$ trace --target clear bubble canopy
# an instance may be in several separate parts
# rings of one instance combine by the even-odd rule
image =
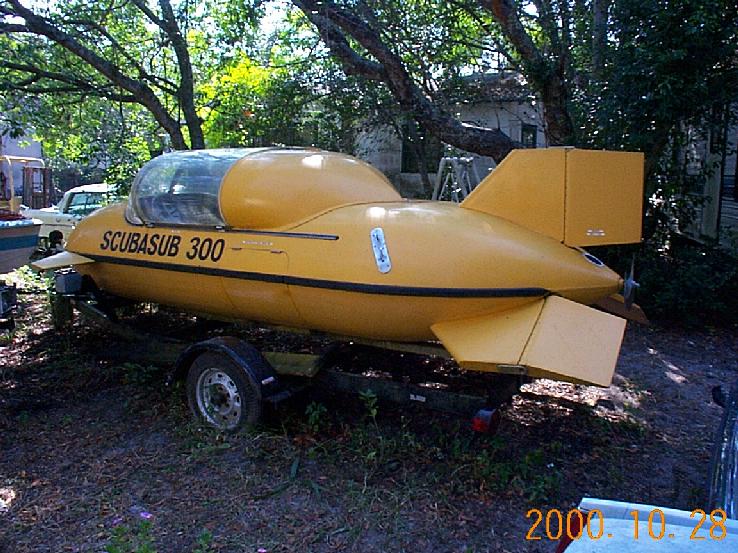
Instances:
[[[133,183],[129,201],[128,219],[132,222],[148,224],[195,225],[199,226],[221,226],[225,225],[219,204],[219,192],[222,181],[229,169],[240,159],[247,155],[263,150],[263,148],[235,148],[172,152],[156,157],[143,166]]]
[[[383,174],[369,165],[348,155],[309,148],[271,147],[203,150],[168,153],[149,161],[140,171],[133,183],[126,216],[129,223],[152,225],[178,225],[243,229],[287,229],[328,210],[351,203],[397,201],[402,199]]]

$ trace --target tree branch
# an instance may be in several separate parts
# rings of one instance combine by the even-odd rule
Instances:
[[[518,144],[499,130],[464,124],[433,104],[409,75],[401,59],[383,43],[379,34],[355,15],[339,8],[331,0],[292,0],[317,28],[329,48],[342,63],[347,73],[357,74],[386,84],[404,112],[413,116],[425,129],[438,137],[442,141],[467,151],[489,156],[499,161]],[[346,39],[346,34],[357,41],[376,61],[367,60],[353,50]]]
[[[137,102],[136,96],[130,94],[126,95],[95,84],[89,81],[78,79],[62,73],[49,71],[27,64],[20,64],[12,62],[0,61],[0,67],[31,74],[25,80],[18,82],[4,82],[3,87],[9,90],[21,91],[38,94],[42,93],[77,92],[90,94],[128,103]],[[31,86],[45,79],[69,85],[65,87],[53,87]]]
[[[561,51],[561,45],[558,36],[558,32],[551,5],[550,0],[533,0],[539,15],[539,22],[546,35],[548,36],[551,43],[551,51],[557,56]]]
[[[599,81],[602,80],[605,61],[605,54],[607,42],[607,29],[608,11],[610,0],[593,0],[592,5],[592,70],[594,78]]]
[[[318,10],[315,2],[295,0],[294,4],[303,11],[306,16],[316,27],[323,41],[332,53],[342,64],[347,74],[360,76],[375,81],[383,82],[386,77],[383,68],[380,64],[362,57],[351,47],[339,27],[329,18],[321,14]]]
[[[83,92],[80,88],[71,86],[66,87],[60,86],[56,87],[30,86],[19,86],[15,83],[4,82],[0,82],[0,88],[10,91],[14,91],[33,94],[72,94],[77,93],[81,95],[88,95],[104,98],[118,102],[131,103],[137,103],[137,97],[130,95],[125,95],[97,89],[93,89]]]
[[[566,81],[568,65],[568,50],[565,46],[568,35],[568,12],[562,16],[562,46],[556,57],[556,63],[550,62],[536,46],[521,21],[514,0],[481,0],[481,4],[494,15],[503,33],[513,46],[519,55],[522,72],[540,94],[543,104],[547,135],[552,145],[569,145],[574,139],[574,127],[569,109],[569,92]],[[557,32],[548,41],[558,41]]]
[[[160,18],[148,7],[147,3],[143,0],[131,0],[131,3],[135,5],[138,9],[146,15],[152,23],[154,23],[158,27],[164,30],[166,25],[164,21]]]
[[[168,133],[172,139],[173,147],[180,149],[186,149],[187,147],[178,122],[172,118],[153,91],[143,82],[137,81],[126,75],[116,66],[93,51],[43,17],[22,5],[19,0],[6,0],[13,7],[12,14],[23,19],[28,30],[34,34],[46,37],[83,61],[104,76],[113,84],[127,91],[138,98],[139,103],[146,107],[152,114],[157,121]]]
[[[30,32],[25,25],[17,24],[9,24],[11,23],[0,22],[0,33],[6,34],[15,33],[28,33]]]
[[[0,66],[9,69],[33,74],[37,80],[44,78],[69,84],[75,84],[79,85],[88,84],[88,82],[77,79],[65,74],[41,69],[35,66],[27,64],[21,64],[8,61],[0,61]]]
[[[103,25],[97,22],[86,20],[67,20],[66,23],[85,26],[96,31],[110,42],[110,45],[116,50],[137,70],[139,77],[149,82],[164,92],[176,96],[178,93],[177,88],[177,84],[168,79],[160,77],[146,70],[137,59],[132,56]]]
[[[481,0],[481,5],[494,15],[506,37],[520,55],[522,64],[526,71],[526,76],[537,84],[543,83],[550,73],[550,65],[542,53],[535,45],[525,29],[519,17],[513,0]]]

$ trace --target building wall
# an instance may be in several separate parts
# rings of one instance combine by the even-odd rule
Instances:
[[[41,144],[26,137],[12,138],[6,135],[0,135],[0,155],[8,155],[42,158],[42,148]]]
[[[25,157],[42,158],[42,148],[41,144],[26,137],[17,138],[12,138],[6,135],[0,135],[0,156],[5,155]],[[0,169],[5,175],[7,179],[11,176],[9,174],[12,169],[12,178],[16,194],[22,194],[22,165],[10,163],[10,167],[6,161],[0,161]]]
[[[384,173],[405,197],[420,197],[427,196],[419,173],[402,173],[402,140],[389,125],[364,130],[358,134],[356,144],[356,155]],[[536,147],[546,147],[546,140],[540,103],[510,102],[501,103],[483,103],[458,106],[456,116],[463,122],[489,128],[498,128],[514,140],[521,142],[524,125],[532,125],[536,126],[535,141]],[[447,155],[473,157],[474,168],[481,179],[485,178],[497,165],[492,158],[477,155],[447,147]],[[437,168],[429,168],[431,184],[435,183]]]
[[[383,173],[391,179],[400,173],[402,162],[402,141],[392,127],[387,125],[366,129],[359,132],[356,139],[356,149],[357,157],[367,162]]]
[[[695,189],[690,192],[687,197],[694,200],[695,218],[684,230],[688,235],[698,240],[719,238],[724,245],[729,245],[733,233],[738,233],[738,198],[736,190],[736,149],[738,145],[738,124],[734,123],[727,129],[726,156],[723,164],[722,146],[722,129],[718,145],[713,147],[716,136],[707,126],[687,128],[689,139],[683,153],[686,159],[686,170],[688,175],[694,177],[696,182]]]
[[[738,123],[733,123],[728,130],[728,137],[727,153],[724,172],[727,181],[732,185],[734,185],[736,181],[736,177],[738,157],[737,151],[738,149]],[[738,194],[735,198],[738,199]],[[738,111],[738,106],[736,108]]]

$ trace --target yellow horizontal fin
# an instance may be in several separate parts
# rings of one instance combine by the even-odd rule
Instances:
[[[551,296],[515,309],[465,320],[437,323],[430,328],[462,367],[477,371],[510,372],[513,367],[531,376],[603,386],[610,385],[616,364],[625,327],[625,320],[557,296]]]

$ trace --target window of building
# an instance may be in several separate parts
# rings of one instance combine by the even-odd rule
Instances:
[[[420,153],[424,154],[425,167],[427,171],[432,173],[436,171],[438,167],[444,151],[443,145],[439,140],[434,137],[425,135],[422,130],[415,127],[415,132],[413,132],[408,123],[403,130],[402,151],[402,162],[401,171],[404,173],[419,173],[421,156],[417,155]],[[416,141],[411,140],[409,137],[415,135]]]
[[[521,144],[526,148],[537,148],[537,134],[538,130],[536,125],[523,124],[521,130]]]

